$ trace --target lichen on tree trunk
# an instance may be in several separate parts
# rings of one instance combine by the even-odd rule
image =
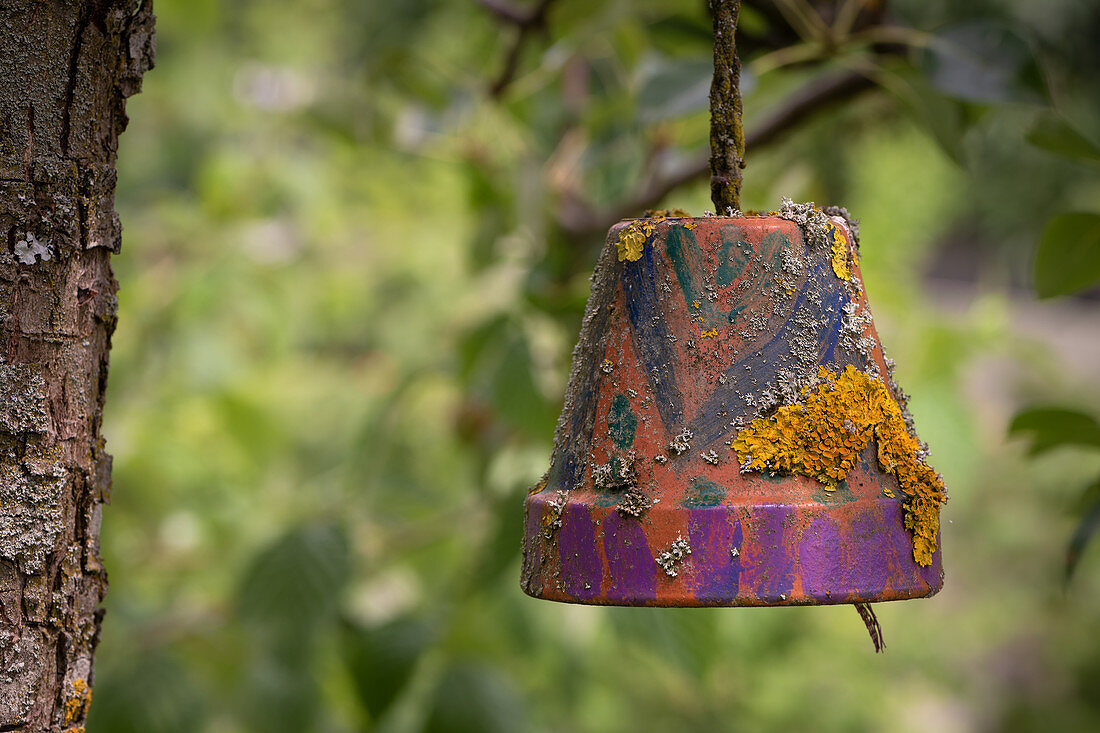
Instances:
[[[117,138],[126,125],[125,99],[139,90],[143,73],[153,65],[153,19],[151,0],[6,0],[0,7],[0,330],[0,731],[81,731],[91,697],[93,656],[98,637],[106,579],[98,548],[101,506],[109,497],[111,465],[100,431],[110,338],[116,321],[116,286],[108,258],[119,249],[121,226],[113,208]]]

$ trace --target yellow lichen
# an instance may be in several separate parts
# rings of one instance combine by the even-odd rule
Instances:
[[[616,245],[618,252],[618,261],[637,261],[642,257],[646,240],[656,231],[658,224],[671,217],[676,218],[690,217],[689,213],[681,209],[671,210],[649,210],[645,212],[645,218],[632,220],[628,225],[621,230]]]
[[[828,227],[828,234],[831,241],[832,259],[832,268],[837,277],[847,281],[851,279],[849,260],[849,252],[848,239],[842,230],[830,221]]]
[[[637,261],[642,257],[646,236],[638,221],[633,221],[621,231],[616,244],[618,251],[618,261]]]
[[[64,701],[64,724],[72,723],[84,717],[90,704],[92,696],[91,690],[87,683],[84,679],[77,679],[72,682],[73,694]]]
[[[805,475],[821,481],[828,491],[846,477],[872,438],[876,439],[878,462],[883,471],[894,473],[904,494],[905,526],[913,535],[913,558],[922,566],[931,565],[939,524],[939,508],[947,496],[941,477],[921,458],[919,440],[908,431],[900,407],[880,380],[873,378],[850,365],[839,375],[821,366],[819,374],[823,382],[813,391],[804,390],[805,403],[779,407],[771,417],[757,419],[739,433],[732,445],[743,467],[749,470],[768,470],[775,473]]]
[[[705,330],[700,333],[700,338],[710,338],[717,337],[718,331],[715,327],[709,330]]]

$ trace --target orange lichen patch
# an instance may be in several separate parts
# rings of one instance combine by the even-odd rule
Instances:
[[[64,703],[64,718],[63,723],[67,725],[81,719],[85,716],[92,697],[92,692],[86,681],[82,679],[77,679],[72,683],[73,693],[67,697]]]
[[[921,457],[919,440],[908,431],[900,408],[883,383],[850,365],[839,375],[823,367],[818,370],[823,383],[805,395],[805,403],[779,407],[771,417],[757,419],[739,433],[732,445],[744,470],[767,470],[775,473],[804,475],[817,479],[830,489],[846,477],[872,438],[876,439],[878,460],[881,468],[896,475],[904,494],[905,526],[913,535],[914,559],[922,566],[931,566],[939,524],[939,506],[947,499],[942,479]]]
[[[712,338],[718,336],[718,330],[715,328],[708,330],[703,330],[700,334],[700,338]]]
[[[832,268],[837,277],[846,281],[851,279],[849,260],[849,247],[847,237],[843,231],[833,223],[829,221],[828,228],[828,237],[831,242],[832,260]]]
[[[645,218],[632,220],[628,225],[621,230],[616,245],[618,252],[618,261],[637,261],[642,257],[646,240],[656,231],[657,225],[670,217],[676,218],[689,217],[688,213],[680,208],[671,210],[649,210],[645,212]]]
[[[636,261],[640,259],[644,251],[644,246],[647,236],[642,225],[639,221],[633,221],[620,232],[616,245],[618,252],[618,261]]]

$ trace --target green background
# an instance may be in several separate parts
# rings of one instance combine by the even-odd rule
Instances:
[[[516,78],[499,100],[489,94],[515,33],[475,2],[431,0],[158,0],[158,63],[129,105],[130,127],[121,140],[117,204],[126,232],[114,269],[121,286],[104,428],[115,463],[111,506],[105,511],[101,538],[110,580],[89,733],[287,731],[461,732],[714,730],[1100,730],[1100,557],[1087,550],[1068,593],[1062,588],[1065,547],[1080,517],[1081,492],[1100,470],[1100,456],[1085,447],[1057,447],[1034,457],[1006,431],[1017,408],[1044,402],[1100,413],[1100,301],[1092,294],[1039,302],[1032,287],[1032,259],[1048,218],[1063,211],[1100,211],[1100,168],[1085,159],[1100,127],[1100,7],[1085,1],[894,2],[892,18],[922,34],[883,71],[886,88],[814,115],[768,147],[749,151],[743,208],[775,209],[781,196],[846,206],[861,222],[863,272],[879,331],[951,496],[943,515],[945,589],[934,599],[876,606],[889,651],[878,657],[851,607],[694,610],[604,609],[535,602],[518,590],[522,496],[544,469],[601,232],[574,234],[561,224],[571,196],[599,208],[623,199],[646,176],[699,152],[706,143],[709,25],[700,0],[560,0],[521,51]],[[868,44],[847,43],[808,64],[766,70],[762,50],[746,49],[746,127],[750,130],[795,87],[825,70],[867,63]],[[678,188],[661,203],[697,214],[711,207],[705,182]],[[1085,155],[1074,156],[1059,119],[1085,134]],[[769,15],[747,7],[742,27],[763,34]]]

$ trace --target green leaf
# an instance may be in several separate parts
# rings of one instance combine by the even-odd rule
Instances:
[[[895,95],[914,119],[925,128],[932,138],[952,161],[961,166],[965,163],[963,140],[966,129],[964,106],[959,102],[940,93],[915,69],[906,63],[902,62],[892,66],[881,84],[885,89]]]
[[[1100,425],[1095,418],[1085,413],[1068,409],[1052,407],[1036,407],[1021,411],[1014,417],[1009,427],[1009,434],[1015,436],[1025,436],[1030,434],[1031,442],[1030,454],[1036,455],[1057,447],[1068,445],[1100,447]]]
[[[510,318],[496,317],[468,334],[459,346],[460,371],[468,381],[469,392],[494,410],[497,417],[535,438],[544,438],[552,432],[556,414],[554,407],[541,392],[535,381],[534,366],[528,338],[520,324]]]
[[[381,718],[404,689],[412,675],[421,656],[434,640],[434,631],[425,621],[413,616],[402,616],[377,626],[365,627],[346,622],[342,634],[345,659],[360,700],[375,721]]]
[[[224,426],[226,435],[239,444],[253,466],[260,466],[283,454],[287,442],[284,427],[280,422],[269,404],[263,404],[259,400],[238,392],[226,391],[219,395],[214,404],[219,419]]]
[[[528,729],[527,715],[522,700],[507,679],[494,669],[485,665],[466,663],[455,663],[447,670],[435,691],[424,733],[517,733]]]
[[[315,521],[294,528],[260,551],[253,561],[238,590],[238,611],[252,649],[248,665],[248,674],[237,697],[240,710],[251,730],[292,733],[312,729],[322,710],[317,665],[317,645],[319,634],[335,622],[341,596],[350,572],[350,553],[347,539],[342,528],[331,522]]]
[[[486,321],[465,333],[460,341],[457,354],[459,359],[459,372],[465,381],[472,381],[476,378],[479,364],[494,343],[499,343],[509,326],[508,319],[504,316],[496,316]]]
[[[241,617],[248,623],[262,623],[281,628],[291,628],[301,635],[335,619],[339,601],[350,572],[350,552],[344,531],[333,523],[315,522],[298,527],[285,534],[258,554],[243,579],[238,591],[238,606]]]
[[[370,501],[377,501],[383,498],[381,487],[387,484],[379,479],[384,477],[395,463],[402,467],[400,434],[396,429],[396,418],[410,391],[424,377],[421,369],[410,369],[401,376],[396,384],[372,408],[363,421],[351,445],[348,458],[349,475],[354,487],[365,486],[371,488]],[[409,488],[403,482],[411,479],[407,476],[402,476],[402,492]]]
[[[1085,504],[1082,518],[1075,530],[1068,544],[1065,561],[1065,576],[1064,581],[1068,585],[1078,565],[1084,550],[1089,542],[1100,526],[1100,477],[1088,487],[1084,494]]]
[[[1100,281],[1100,214],[1077,212],[1062,214],[1052,217],[1046,225],[1037,250],[1034,267],[1034,280],[1037,293],[1042,298],[1073,294],[1089,287]]]
[[[703,13],[696,15],[675,15],[659,18],[647,24],[655,47],[665,53],[672,55],[683,55],[694,52],[708,54],[712,51],[713,33],[710,23]],[[738,24],[738,31],[745,27],[749,9],[743,7]]]
[[[1025,139],[1031,144],[1048,152],[1068,158],[1078,160],[1100,161],[1100,147],[1080,133],[1062,117],[1053,111],[1046,111],[1039,116],[1027,133]]]
[[[922,66],[931,84],[945,94],[962,100],[974,102],[1040,102],[1048,96],[1042,73],[1027,41],[1012,29],[996,23],[981,21],[952,27],[940,32],[922,55]]]

